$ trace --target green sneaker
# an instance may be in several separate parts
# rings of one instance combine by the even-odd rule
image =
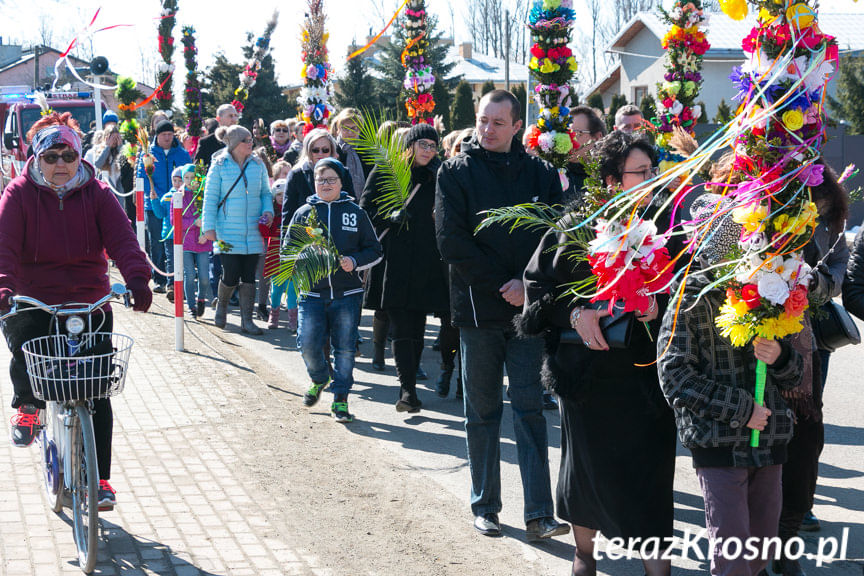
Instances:
[[[321,383],[315,383],[313,382],[305,394],[304,393],[303,402],[304,406],[311,407],[315,405],[318,401],[322,390],[332,381],[328,378],[327,380]]]
[[[336,421],[342,423],[350,423],[354,421],[354,416],[348,412],[348,406],[347,399],[343,401],[334,401],[331,405],[331,413]]]

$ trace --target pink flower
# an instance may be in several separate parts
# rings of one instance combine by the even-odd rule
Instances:
[[[814,163],[804,167],[798,175],[799,180],[804,184],[811,187],[818,186],[822,184],[824,180],[823,170],[824,172],[824,165]]]

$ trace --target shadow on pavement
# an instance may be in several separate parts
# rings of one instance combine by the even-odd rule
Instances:
[[[848,446],[864,446],[864,428],[860,427],[844,426],[829,424],[825,424],[825,443],[830,444]]]
[[[135,537],[116,524],[100,519],[100,554],[96,569],[96,573],[101,569],[107,571],[112,569],[119,574],[156,574],[160,576],[169,576],[192,573],[201,576],[217,576],[216,574],[196,567],[186,560],[177,556],[170,546],[152,540]]]

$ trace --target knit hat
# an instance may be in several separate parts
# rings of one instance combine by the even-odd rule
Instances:
[[[316,163],[314,169],[315,172],[322,168],[330,168],[336,172],[339,177],[344,187],[346,180],[346,169],[340,161],[334,158],[323,158]]]
[[[184,165],[179,168],[181,177],[182,177],[190,173],[194,174],[195,172],[195,164],[189,163]]]
[[[723,260],[730,251],[737,246],[741,236],[742,226],[733,220],[732,212],[733,202],[730,198],[711,193],[707,193],[699,196],[694,200],[690,208],[691,217],[701,223],[711,220],[709,228],[698,233],[705,239],[699,253],[699,257],[710,266]]]
[[[119,118],[112,110],[108,110],[103,114],[102,121],[103,126],[108,123],[119,123]]]
[[[225,144],[229,153],[233,151],[235,147],[246,139],[253,137],[250,131],[244,127],[239,125],[234,125],[232,126],[223,126],[217,129],[215,134],[217,139]]]
[[[416,124],[409,129],[405,141],[406,147],[410,147],[415,142],[422,139],[433,140],[437,145],[439,142],[439,135],[434,127],[424,122]]]
[[[287,179],[281,178],[274,181],[271,188],[272,192],[274,196],[278,194],[284,194],[287,183]]]
[[[175,178],[182,178],[182,172],[183,166],[177,166],[172,172],[172,179]]]
[[[157,124],[155,132],[157,135],[166,132],[174,132],[174,128],[172,123],[167,120],[163,120]]]

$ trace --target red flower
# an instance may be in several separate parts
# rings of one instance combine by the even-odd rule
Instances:
[[[546,56],[546,52],[536,42],[531,48],[531,52],[532,56],[537,57],[535,58],[541,59]]]
[[[741,300],[747,305],[748,309],[752,310],[760,306],[761,302],[761,298],[758,291],[758,287],[753,284],[747,284],[742,287],[741,292]]]
[[[733,306],[737,304],[740,300],[736,294],[735,289],[730,287],[731,288],[727,288],[726,293],[727,298]]]
[[[784,308],[787,314],[794,317],[800,316],[808,306],[807,288],[799,287],[792,291],[784,304]]]

